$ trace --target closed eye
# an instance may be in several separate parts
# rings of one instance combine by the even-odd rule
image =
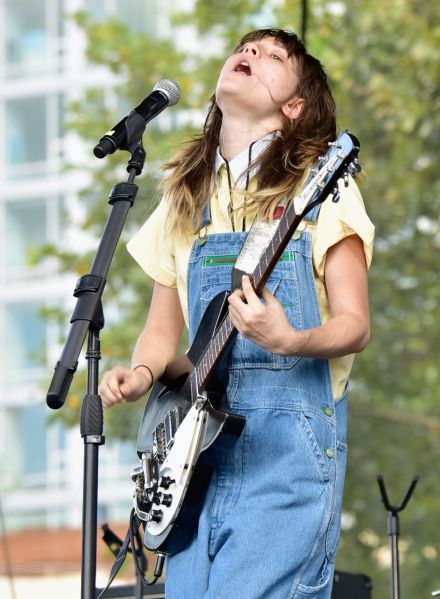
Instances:
[[[274,59],[278,60],[282,62],[284,62],[283,58],[277,54],[271,54],[271,58]]]

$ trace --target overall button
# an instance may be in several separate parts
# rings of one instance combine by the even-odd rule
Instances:
[[[326,408],[325,406],[324,413],[328,416],[332,416],[333,412],[332,408],[327,406]]]
[[[328,448],[325,450],[325,454],[326,452],[327,457],[332,458],[334,457],[334,452],[332,448]]]
[[[293,233],[293,234],[291,238],[293,240],[298,240],[301,236],[301,231],[297,230]]]

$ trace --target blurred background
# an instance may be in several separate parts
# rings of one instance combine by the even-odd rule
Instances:
[[[99,162],[91,150],[100,137],[151,92],[158,79],[174,78],[182,88],[181,101],[148,125],[144,138],[147,160],[134,208],[130,212],[113,262],[104,296],[105,329],[102,333],[101,371],[116,363],[127,362],[148,308],[151,285],[125,251],[125,244],[157,204],[160,167],[181,141],[201,127],[222,61],[243,33],[260,26],[280,26],[304,34],[309,51],[325,64],[336,97],[340,130],[348,129],[360,138],[365,180],[361,188],[368,211],[376,227],[375,257],[370,274],[370,297],[373,327],[372,341],[355,362],[350,394],[349,459],[338,570],[367,573],[373,580],[375,599],[388,598],[390,558],[384,507],[381,503],[376,476],[384,475],[391,501],[399,504],[414,474],[421,477],[412,500],[401,516],[401,582],[403,596],[420,599],[440,587],[440,517],[439,264],[440,228],[438,215],[440,138],[440,5],[437,0],[308,0],[33,0],[0,0],[0,596],[5,597],[79,597],[80,577],[83,442],[79,433],[79,412],[85,389],[84,360],[82,356],[66,405],[55,413],[46,406],[47,387],[60,354],[74,303],[72,295],[77,278],[88,272],[109,211],[107,197],[114,184],[126,178],[127,153],[119,152]],[[135,443],[142,406],[129,405],[105,413],[105,445],[100,448],[98,523],[106,522],[123,536],[131,507],[131,470],[137,461]],[[98,539],[98,584],[107,578],[113,556]],[[133,582],[132,565],[123,570],[122,579]]]

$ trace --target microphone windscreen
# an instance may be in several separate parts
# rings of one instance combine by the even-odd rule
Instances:
[[[169,101],[169,105],[172,106],[176,104],[179,100],[181,91],[179,86],[174,80],[168,79],[163,79],[158,81],[154,87],[154,91],[160,91],[168,97]]]

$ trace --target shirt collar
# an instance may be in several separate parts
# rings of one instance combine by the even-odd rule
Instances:
[[[240,177],[247,170],[249,161],[249,148],[247,148],[236,156],[228,163],[233,184],[234,183],[238,182],[237,187],[240,190],[244,190],[246,183],[246,176]],[[264,152],[268,144],[280,133],[277,131],[270,133],[262,139],[258,140],[252,144],[251,157],[251,161],[255,160]],[[216,151],[215,164],[214,168],[216,176],[216,184],[218,187],[218,174],[221,166],[227,164],[220,153],[220,147],[218,146]],[[254,168],[250,173],[249,178],[251,179],[256,173],[258,169]]]

